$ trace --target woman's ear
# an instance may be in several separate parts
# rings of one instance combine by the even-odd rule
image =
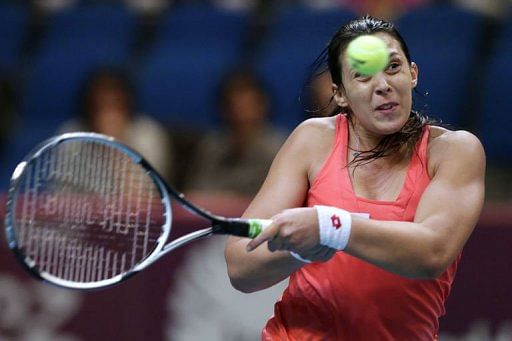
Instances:
[[[417,86],[418,80],[418,74],[419,72],[417,64],[415,62],[411,62],[410,70],[411,74],[411,82],[412,88],[415,88]]]
[[[348,107],[348,103],[345,96],[342,92],[342,91],[336,84],[332,84],[332,89],[334,96],[334,100],[338,106],[344,108]]]

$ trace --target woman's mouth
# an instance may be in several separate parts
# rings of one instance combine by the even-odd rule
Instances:
[[[380,112],[384,114],[389,114],[394,112],[398,106],[398,103],[394,102],[386,102],[388,103],[384,103],[375,108],[375,110]]]

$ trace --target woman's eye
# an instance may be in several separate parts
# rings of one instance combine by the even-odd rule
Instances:
[[[356,73],[358,72],[354,73],[354,78],[360,80],[364,81],[365,80],[369,79],[370,77],[371,76],[364,75],[360,73]]]
[[[388,70],[392,71],[396,71],[400,66],[400,64],[396,62],[393,62],[388,65]]]

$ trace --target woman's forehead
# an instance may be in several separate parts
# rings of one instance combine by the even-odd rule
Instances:
[[[390,51],[390,55],[392,53],[397,53],[405,57],[405,54],[402,49],[400,42],[393,36],[387,33],[381,32],[379,32],[375,34],[374,35],[384,40]]]

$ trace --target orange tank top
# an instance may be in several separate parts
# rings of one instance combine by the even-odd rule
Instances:
[[[289,285],[282,297],[275,305],[274,315],[267,323],[262,333],[262,340],[411,340],[436,340],[439,325],[438,320],[444,313],[444,304],[449,294],[459,258],[436,280],[413,280],[396,275],[342,252],[337,252],[328,262],[305,265],[290,276]],[[348,121],[345,115],[337,115],[335,144],[308,193],[307,206],[322,205],[339,207],[352,212],[368,213],[371,219],[405,221],[413,221],[419,201],[430,180],[427,169],[427,147],[430,128],[425,129],[408,166],[405,181],[396,201],[378,201],[357,197],[353,190],[347,167]]]

